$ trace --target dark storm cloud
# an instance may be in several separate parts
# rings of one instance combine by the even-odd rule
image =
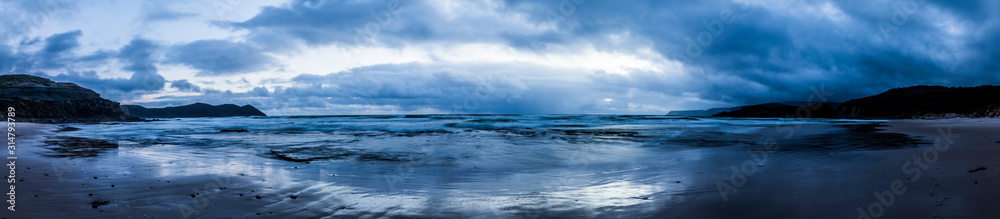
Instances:
[[[501,8],[492,10],[507,14],[510,21],[518,14],[537,25],[552,25],[556,27],[545,31],[531,31],[515,26],[506,26],[495,18],[462,14],[466,19],[450,19],[432,6],[415,2],[403,2],[396,11],[386,5],[387,1],[295,1],[284,7],[268,7],[251,19],[230,25],[237,28],[251,30],[261,44],[274,44],[273,39],[292,38],[311,44],[353,44],[357,35],[368,33],[385,46],[435,41],[445,43],[502,42],[519,49],[543,52],[552,45],[592,45],[602,50],[618,51],[645,46],[652,47],[662,56],[684,62],[687,71],[701,87],[690,87],[704,98],[741,104],[794,99],[809,95],[814,88],[822,86],[836,92],[835,100],[843,100],[877,93],[894,87],[927,84],[966,86],[1000,82],[996,77],[999,53],[991,33],[996,33],[998,4],[984,1],[932,1],[915,7],[915,12],[901,14],[899,7],[914,1],[779,1],[775,2],[714,0],[702,1],[593,1],[505,1]],[[618,80],[623,88],[646,87],[651,91],[674,95],[687,90],[657,88],[641,78],[646,74],[639,72],[630,79]],[[950,36],[941,21],[956,18],[959,25],[969,25],[972,35]],[[604,39],[607,35],[627,33],[633,45],[607,44]],[[983,58],[963,58],[947,57],[949,53],[971,52],[983,53]],[[907,19],[887,33],[880,22],[893,22],[894,16]],[[382,10],[394,12],[382,17],[375,16]]]
[[[198,92],[202,91],[200,87],[189,82],[187,82],[189,81],[185,79],[183,80],[179,80],[171,82],[171,86],[172,88],[176,88],[182,91],[187,91]]]
[[[61,67],[65,64],[61,63],[65,57],[65,53],[80,46],[78,39],[83,33],[79,30],[64,33],[56,34],[48,37],[44,40],[45,44],[44,48],[39,53],[41,60],[41,67],[47,68],[56,67]]]
[[[0,45],[0,72],[7,73],[26,73],[49,77],[42,70],[64,70],[52,78],[58,81],[74,82],[99,91],[114,92],[153,91],[163,89],[166,80],[159,75],[155,66],[157,59],[154,55],[159,48],[156,44],[148,40],[137,38],[117,51],[99,50],[91,54],[82,56],[74,56],[71,52],[80,45],[78,38],[83,35],[82,31],[77,30],[51,35],[40,41],[24,43],[21,46],[31,46],[38,43],[43,43],[41,49],[36,52],[27,52],[13,53],[11,47],[4,45]],[[122,69],[133,73],[131,77],[126,79],[117,78],[109,79],[101,79],[95,71],[78,71],[71,67],[80,66],[96,66],[113,57],[125,65]]]
[[[166,55],[168,62],[183,64],[199,70],[198,76],[225,75],[230,75],[246,73],[263,70],[278,66],[277,61],[272,57],[264,53],[262,49],[253,45],[244,43],[233,42],[222,40],[200,40],[170,48]]]
[[[154,54],[159,47],[151,41],[139,38],[135,38],[128,44],[121,48],[114,57],[124,64],[122,70],[134,72],[129,78],[100,78],[98,74],[94,71],[77,71],[71,70],[55,75],[52,79],[58,81],[65,81],[77,83],[82,86],[94,89],[115,97],[131,96],[125,93],[140,91],[138,92],[154,91],[163,89],[166,81],[162,76],[158,74],[157,69],[154,65],[156,61]],[[43,73],[35,73],[40,75]]]
[[[119,50],[99,50],[90,54],[76,54],[82,32],[72,31],[41,37],[12,39],[21,45],[0,45],[0,68],[1,72],[52,70],[62,68],[86,67],[116,60],[126,65],[123,70],[134,73],[129,79],[100,79],[95,72],[67,70],[61,77],[97,84],[122,92],[160,90],[166,82],[157,72],[158,54],[166,55],[163,64],[179,64],[199,70],[198,76],[229,76],[284,67],[271,54],[294,55],[302,49],[328,45],[365,49],[369,46],[416,50],[472,44],[507,45],[521,55],[556,56],[574,55],[587,47],[606,54],[639,55],[666,67],[662,70],[628,69],[622,74],[562,69],[538,64],[478,60],[467,63],[438,63],[436,51],[416,51],[430,53],[428,63],[376,64],[333,73],[309,72],[287,81],[242,86],[254,89],[244,93],[200,88],[206,100],[237,98],[263,102],[273,109],[290,106],[323,108],[336,105],[393,106],[401,110],[431,108],[449,111],[542,113],[564,110],[568,113],[603,112],[636,106],[620,105],[611,99],[644,103],[689,98],[704,102],[739,104],[778,101],[801,101],[819,90],[835,94],[829,99],[839,101],[875,94],[892,88],[922,84],[965,86],[1000,83],[1000,43],[995,39],[1000,33],[1000,5],[987,1],[959,1],[929,0],[921,6],[918,0],[774,1],[744,0],[662,1],[572,1],[461,1],[451,8],[439,2],[380,0],[294,0],[284,5],[264,7],[259,13],[241,22],[217,21],[212,24],[244,34],[242,40],[200,40],[163,47],[139,38]],[[179,20],[188,15],[150,6],[142,18],[149,20]],[[173,82],[171,86],[185,91],[198,91],[198,87],[183,80]],[[658,57],[680,62],[679,71]],[[469,108],[469,96],[475,96],[478,106]],[[482,76],[493,74],[504,80],[490,81]],[[487,95],[483,87],[495,92]],[[18,1],[17,7],[30,4]]]
[[[930,1],[925,5],[917,5],[912,13],[901,12],[900,5],[919,1],[855,1],[757,2],[763,4],[746,4],[729,1],[645,1],[641,2],[587,1],[577,5],[575,11],[563,21],[554,22],[560,27],[551,34],[532,36],[520,35],[511,42],[517,45],[533,42],[544,45],[556,38],[585,38],[628,31],[636,35],[635,40],[649,42],[661,55],[684,62],[690,73],[702,78],[704,87],[688,90],[701,92],[702,97],[736,103],[755,103],[771,101],[795,100],[808,96],[813,88],[824,86],[836,94],[834,99],[841,100],[874,94],[894,87],[924,84],[939,84],[951,86],[969,86],[1000,83],[997,77],[996,43],[989,37],[981,37],[997,32],[997,18],[998,4],[964,1]],[[952,36],[943,22],[953,18],[958,21],[955,25],[967,25],[969,34]],[[879,21],[893,22],[894,15],[904,23],[888,27],[896,29],[883,36]],[[986,53],[988,58],[956,58],[955,53]],[[551,22],[547,13],[535,13],[534,21]],[[624,87],[648,87],[640,83],[647,80],[626,80],[637,82],[620,85]],[[827,16],[825,9],[842,13],[842,18]],[[508,0],[509,5],[538,4]],[[555,3],[548,10],[560,10]],[[731,15],[728,23],[722,14]],[[645,77],[641,73],[631,77]]]
[[[389,64],[361,67],[342,72],[321,75],[303,74],[291,79],[304,86],[286,88],[274,92],[275,96],[304,97],[329,97],[348,102],[363,104],[389,104],[401,106],[405,109],[412,107],[432,107],[437,109],[463,111],[463,101],[469,102],[469,111],[488,111],[505,112],[496,105],[479,104],[494,101],[502,102],[518,99],[528,90],[528,86],[517,76],[497,72],[496,66],[471,66],[427,65],[415,63]],[[472,102],[476,102],[474,107]]]
[[[295,0],[286,7],[264,7],[259,14],[248,20],[242,22],[226,24],[237,28],[250,29],[255,39],[272,48],[282,47],[293,40],[300,40],[310,45],[322,45],[336,42],[347,43],[354,43],[357,31],[363,32],[364,25],[372,20],[381,32],[382,25],[371,15],[370,11],[386,8],[386,3],[382,1],[319,1]],[[394,12],[398,12],[399,1],[395,1],[394,10],[386,15],[381,15],[382,23],[399,22]]]
[[[140,38],[135,38],[127,45],[121,48],[117,57],[127,65],[122,70],[132,71],[133,75],[128,79],[127,83],[121,84],[116,88],[123,91],[140,90],[159,90],[163,88],[166,81],[163,77],[159,75],[156,67],[157,59],[154,54],[159,48],[159,46],[148,40]]]
[[[533,34],[531,28],[526,28],[513,18],[524,12],[515,10],[489,11],[476,10],[491,10],[491,2],[466,1],[457,3],[466,4],[442,13],[437,2],[428,2],[391,0],[353,1],[343,0],[321,1],[296,0],[282,7],[266,7],[257,15],[245,21],[219,24],[237,29],[250,31],[252,41],[268,49],[288,49],[293,42],[302,42],[308,45],[323,45],[336,44],[350,46],[361,46],[376,45],[394,47],[399,47],[414,43],[429,42],[438,42],[451,44],[469,42],[500,42],[507,41],[507,35],[516,38],[523,34]]]
[[[18,56],[12,50],[10,46],[0,44],[0,73],[6,74],[7,73],[14,73],[13,71],[16,67],[16,66],[19,61]]]
[[[555,69],[524,63],[476,64],[457,64],[439,63],[433,64],[405,63],[367,66],[324,75],[302,74],[292,79],[294,86],[256,87],[247,92],[205,92],[200,96],[184,98],[189,101],[197,101],[209,103],[223,103],[227,101],[248,102],[263,110],[307,109],[311,112],[332,114],[407,112],[425,110],[436,112],[482,113],[562,113],[583,112],[580,96],[571,94],[582,92],[576,82],[559,81],[558,75],[567,73]],[[563,86],[542,86],[546,84],[559,84]],[[539,80],[533,77],[554,79]]]

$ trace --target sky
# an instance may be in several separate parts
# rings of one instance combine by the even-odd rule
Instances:
[[[196,102],[250,104],[270,115],[486,113],[521,114],[664,114],[672,110],[699,109],[787,101],[842,101],[877,94],[892,88],[919,85],[971,86],[1000,84],[1000,3],[992,1],[899,0],[711,0],[689,1],[643,0],[624,1],[580,0],[485,0],[481,1],[321,0],[263,1],[254,0],[162,1],[97,0],[93,1],[40,0],[0,0],[0,73],[38,75],[87,87],[114,101],[151,107],[179,106]]]

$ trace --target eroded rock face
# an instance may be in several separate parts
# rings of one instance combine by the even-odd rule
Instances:
[[[55,123],[70,122],[98,122],[121,121],[138,121],[138,118],[125,115],[121,110],[117,102],[101,98],[99,94],[91,90],[72,83],[55,82],[45,78],[28,75],[13,74],[11,75],[0,75],[0,106],[5,112],[8,107],[14,107],[17,113],[15,118],[27,122]]]

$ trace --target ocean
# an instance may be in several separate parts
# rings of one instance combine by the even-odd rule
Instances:
[[[654,217],[677,210],[670,206],[713,206],[717,203],[754,203],[758,198],[741,197],[739,191],[743,186],[786,178],[779,174],[805,167],[810,171],[821,171],[832,160],[858,161],[858,152],[914,147],[925,142],[907,135],[879,131],[885,121],[858,120],[770,118],[764,119],[623,115],[362,115],[354,116],[286,116],[167,119],[163,121],[64,125],[47,140],[44,156],[64,158],[63,166],[85,166],[103,173],[149,176],[156,179],[181,181],[187,178],[218,178],[219,190],[228,185],[243,188],[238,197],[253,201],[255,193],[286,198],[269,202],[261,208],[307,217],[331,216],[452,217],[514,217],[518,218],[585,217]],[[185,185],[184,194],[215,193],[199,185]],[[211,215],[212,204],[198,209],[201,215]],[[808,177],[823,173],[805,172],[796,177]],[[733,180],[734,171],[744,179]],[[210,196],[206,201],[222,199]],[[121,206],[131,202],[115,202]]]

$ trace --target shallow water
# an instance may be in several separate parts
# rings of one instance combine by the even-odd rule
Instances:
[[[277,201],[264,206],[274,212],[307,217],[336,216],[457,217],[609,217],[670,215],[685,205],[708,206],[721,200],[715,183],[730,176],[729,167],[748,159],[746,151],[760,149],[769,138],[777,139],[782,146],[774,154],[775,166],[823,163],[825,158],[849,157],[849,152],[913,147],[924,142],[902,134],[879,132],[878,121],[807,119],[751,119],[697,118],[673,116],[569,115],[380,115],[376,116],[322,116],[199,118],[116,124],[74,124],[50,137],[47,155],[95,166],[128,166],[157,167],[154,176],[161,179],[179,179],[205,175],[253,177],[255,185],[265,191],[296,195],[296,202]],[[81,139],[117,143],[119,148],[86,148],[61,139]],[[219,132],[224,129],[244,129],[249,132]]]

